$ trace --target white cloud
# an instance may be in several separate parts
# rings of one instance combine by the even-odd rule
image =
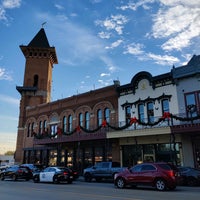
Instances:
[[[124,54],[128,54],[137,55],[143,54],[145,52],[141,49],[145,46],[142,44],[138,43],[135,43],[128,45],[126,49],[126,51],[124,51]]]
[[[179,59],[173,56],[165,55],[161,56],[163,55],[157,55],[152,53],[149,53],[145,55],[150,59],[154,60],[155,62],[156,63],[160,65],[172,65],[179,62]]]
[[[129,9],[135,11],[139,8],[137,7],[143,7],[145,9],[150,9],[150,6],[147,4],[151,4],[155,2],[155,0],[141,0],[139,1],[135,3],[136,2],[131,2],[131,1],[129,2],[125,5],[118,7],[117,8],[122,10],[126,10]]]
[[[2,0],[1,4],[0,5],[0,21],[2,21],[7,25],[9,25],[10,21],[13,19],[11,18],[7,15],[7,14],[6,10],[8,9],[12,9],[19,8],[21,5],[21,0]]]
[[[190,41],[196,37],[200,36],[200,0],[190,0],[192,1],[184,0],[180,1],[180,0],[162,0],[160,1],[163,5],[159,10],[157,14],[154,16],[153,21],[154,23],[152,29],[152,34],[154,38],[166,38],[167,40],[161,47],[165,50],[169,51],[174,50],[181,50],[186,47],[190,46],[192,42]]]
[[[110,18],[106,18],[106,19],[102,21],[103,20],[98,20],[94,23],[96,23],[96,25],[100,25],[100,26],[105,28],[108,32],[109,31],[113,30],[116,31],[120,36],[123,32],[124,25],[128,22],[128,20],[125,16],[121,15],[111,15],[111,17]]]
[[[99,83],[104,86],[107,86],[111,84],[112,80],[105,80],[99,79],[98,82]]]
[[[6,19],[6,13],[4,9],[0,7],[0,20],[2,20],[6,21],[7,17]]]
[[[6,9],[8,9],[19,8],[21,5],[21,0],[3,0],[2,2],[2,6]]]
[[[65,9],[62,5],[58,4],[55,4],[55,7],[59,10],[64,10]]]
[[[110,76],[110,74],[108,73],[101,73],[100,76],[102,77],[106,76]]]
[[[6,80],[11,81],[12,79],[11,75],[7,72],[6,72],[5,68],[0,68],[0,80]]]
[[[111,35],[111,33],[101,31],[101,32],[98,33],[99,37],[103,39],[109,39]]]
[[[102,56],[101,59],[101,61],[102,59],[105,64],[106,62],[106,66],[107,66],[110,73],[112,73],[116,71],[117,71],[117,66],[115,66],[113,62],[110,58],[106,56]]]
[[[112,46],[106,46],[106,49],[112,49],[117,47],[124,41],[122,40],[118,40],[114,42],[110,45]]]

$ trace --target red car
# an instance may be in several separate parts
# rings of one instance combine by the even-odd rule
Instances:
[[[167,163],[162,162],[158,163],[144,163],[136,165],[131,168],[116,174],[115,173],[114,182],[115,186],[119,188],[123,188],[128,185],[134,186],[141,185],[149,185],[156,188],[157,190],[162,191],[166,190],[167,189],[173,190],[176,188],[177,182],[176,175],[177,177],[176,171]]]

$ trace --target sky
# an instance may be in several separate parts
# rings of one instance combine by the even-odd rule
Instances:
[[[0,0],[0,116],[0,155],[10,150],[14,152],[16,145],[17,131],[19,112],[19,103],[21,96],[16,90],[16,86],[22,86],[25,66],[25,59],[19,47],[21,45],[28,45],[29,43],[42,27],[44,28],[50,45],[55,47],[59,63],[54,65],[53,72],[52,92],[51,99],[53,101],[107,86],[112,85],[114,80],[119,80],[121,85],[130,83],[132,78],[140,71],[145,71],[150,72],[153,76],[169,72],[173,66],[177,67],[185,64],[190,60],[192,56],[200,54],[200,0],[85,0]]]

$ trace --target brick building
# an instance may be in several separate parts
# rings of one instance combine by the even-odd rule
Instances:
[[[52,102],[50,101],[51,93],[52,71],[53,65],[58,63],[58,61],[55,48],[50,46],[43,27],[35,36],[27,46],[20,46],[26,60],[23,86],[17,86],[16,88],[21,95],[19,120],[16,151],[15,158],[16,162],[21,163],[40,163],[46,165],[59,165],[83,168],[98,161],[107,160],[112,160],[119,161],[119,153],[113,153],[117,148],[112,149],[113,141],[106,139],[106,132],[105,121],[110,124],[116,124],[118,121],[118,96],[116,88],[118,87],[118,81],[115,81],[113,85],[100,89],[94,90],[67,98]]]

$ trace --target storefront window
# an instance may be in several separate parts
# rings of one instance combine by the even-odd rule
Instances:
[[[57,150],[51,150],[49,153],[49,164],[50,166],[54,166],[57,165]]]
[[[92,154],[93,156],[92,152],[92,148],[85,148],[85,155],[84,166],[85,168],[91,166],[92,164]]]
[[[176,165],[180,165],[182,161],[181,162],[180,148],[180,144],[178,143],[172,144],[166,143],[168,144],[144,144],[126,145],[122,146],[122,152],[123,166],[132,166],[138,163],[145,162],[160,162],[158,161],[166,162],[170,162],[175,164]]]
[[[67,157],[67,166],[69,167],[73,167],[73,150],[68,150]]]
[[[99,147],[96,147],[95,150],[95,163],[100,162],[103,160],[103,149]]]

